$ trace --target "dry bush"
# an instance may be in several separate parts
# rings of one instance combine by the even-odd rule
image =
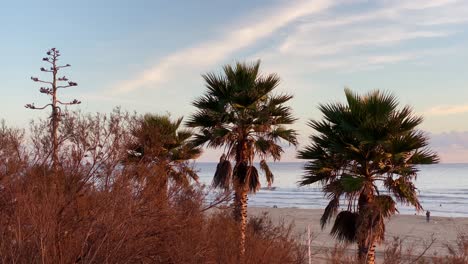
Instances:
[[[455,245],[447,244],[446,246],[448,255],[438,256],[427,256],[426,252],[431,248],[436,239],[432,236],[431,240],[426,242],[421,245],[421,249],[418,251],[415,250],[415,245],[408,247],[404,247],[402,239],[395,237],[392,243],[386,247],[384,254],[384,263],[387,264],[415,263],[422,264],[430,263],[441,264],[464,264],[468,263],[468,236],[464,234],[459,234]]]
[[[338,243],[340,244],[335,244],[335,245],[332,249],[327,252],[327,263],[332,264],[353,264],[358,263],[355,256],[354,252],[351,254],[349,253],[348,248],[349,244],[343,243]]]
[[[465,234],[459,234],[458,238],[455,245],[446,244],[448,255],[440,256],[428,256],[426,253],[433,245],[436,240],[432,235],[432,239],[423,243],[417,247],[417,245],[405,243],[404,239],[397,237],[393,237],[393,239],[384,249],[382,263],[387,264],[407,264],[411,263],[420,264],[427,264],[431,263],[438,264],[464,264],[468,263],[468,236]],[[352,263],[359,263],[354,257],[347,252],[347,246],[342,244],[336,244],[334,248],[327,253],[327,263],[337,264]],[[380,260],[378,256],[376,260]]]
[[[292,235],[292,225],[286,225],[282,223],[274,225],[268,215],[250,218],[247,226],[245,259],[246,263],[306,263],[306,248],[299,243],[299,239]],[[211,251],[210,249],[211,259],[216,263],[238,263],[238,252],[239,246],[238,242],[239,234],[237,223],[232,219],[230,211],[221,211],[214,214],[208,219],[207,230],[208,234],[211,238]]]
[[[167,193],[146,187],[144,192],[135,192],[129,176],[121,175],[109,192],[85,187],[78,195],[70,195],[68,191],[57,183],[62,176],[44,172],[43,168],[33,168],[24,179],[6,185],[2,196],[3,200],[13,201],[8,205],[1,208],[2,217],[0,230],[2,234],[0,245],[2,263],[237,263],[238,237],[238,227],[225,210],[218,214],[209,216],[203,213],[203,194],[200,190],[172,185]],[[289,227],[273,226],[265,217],[249,226],[246,256],[247,263],[303,263],[303,248],[294,240]]]
[[[432,259],[433,263],[440,264],[464,264],[468,263],[468,234],[464,233],[459,233],[456,241],[455,245],[451,245],[447,244],[446,247],[448,251],[449,255],[442,257],[434,256]]]
[[[203,187],[195,184],[188,186],[166,181],[164,167],[156,163],[147,164],[139,163],[130,165],[123,162],[127,153],[125,147],[131,139],[129,135],[134,116],[116,110],[110,115],[83,115],[79,113],[69,113],[62,121],[60,129],[60,164],[58,170],[52,169],[50,155],[50,138],[47,133],[47,121],[37,122],[32,125],[32,139],[26,142],[19,131],[4,128],[0,134],[1,187],[0,196],[0,263],[237,263],[239,230],[236,223],[231,218],[229,209],[221,210],[215,214],[205,214],[206,209],[215,205],[206,203],[206,192]],[[252,219],[249,225],[246,256],[247,263],[304,263],[304,248],[291,236],[291,226],[275,226],[265,217]],[[223,196],[212,200],[223,203]],[[29,143],[32,147],[26,148]]]
[[[0,181],[4,177],[8,175],[14,175],[19,174],[24,167],[27,158],[25,150],[23,146],[24,136],[24,131],[17,129],[11,128],[6,125],[4,120],[0,120]]]
[[[428,263],[429,259],[426,253],[433,245],[436,240],[434,236],[432,235],[430,240],[425,242],[421,243],[419,251],[416,249],[416,245],[412,243],[405,243],[404,239],[397,237],[393,237],[393,240],[385,247],[384,254],[384,263],[393,264],[412,263],[416,263],[421,264]]]

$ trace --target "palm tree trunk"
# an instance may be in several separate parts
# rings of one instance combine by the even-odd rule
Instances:
[[[366,242],[362,240],[359,242],[358,243],[358,257],[359,263],[368,264],[374,264],[375,262],[375,242],[372,242],[371,245],[366,245]]]
[[[372,243],[372,244],[369,249],[367,256],[367,262],[365,263],[370,264],[374,264],[375,262],[375,247],[376,247],[375,243]]]
[[[360,241],[358,241],[358,257],[359,263],[365,263],[367,257],[368,251],[368,246],[367,248],[365,239],[360,239]]]
[[[245,242],[246,238],[247,218],[247,199],[248,201],[247,195],[247,191],[244,190],[241,194],[240,201],[241,211],[240,232],[239,250],[240,252],[240,263],[244,263],[245,253]]]
[[[373,201],[373,194],[371,190],[366,190],[360,194],[358,203],[360,214],[359,218],[360,225],[357,232],[358,244],[358,257],[359,263],[374,264],[375,262],[375,234],[371,231],[374,227],[372,217],[367,210],[368,210],[367,205]]]
[[[234,211],[233,213],[235,221],[239,223],[239,263],[243,263],[245,258],[245,243],[246,239],[247,219],[247,211],[248,197],[247,190],[243,189],[242,190],[236,191],[234,195]]]
[[[238,177],[234,182],[235,195],[234,200],[234,219],[238,222],[239,226],[240,235],[239,240],[239,263],[245,263],[245,242],[246,238],[247,218],[247,204],[248,198],[247,196],[248,192],[248,188],[245,182],[240,183]],[[236,168],[242,162],[246,162],[249,154],[247,150],[247,144],[246,140],[241,140],[237,146],[236,155]],[[243,175],[244,180],[247,175]]]

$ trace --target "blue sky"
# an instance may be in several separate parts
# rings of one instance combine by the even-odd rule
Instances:
[[[2,4],[0,11],[2,63],[0,69],[2,96],[0,114],[11,126],[26,127],[30,119],[47,114],[24,109],[24,103],[46,103],[46,98],[37,92],[37,86],[30,80],[30,76],[40,76],[41,59],[48,48],[55,47],[61,49],[63,62],[73,65],[65,73],[80,86],[62,92],[64,98],[76,98],[82,101],[81,109],[90,112],[109,112],[115,106],[140,112],[171,113],[175,116],[187,116],[195,110],[189,103],[204,92],[204,85],[200,75],[209,71],[220,71],[221,66],[228,63],[261,59],[264,73],[275,72],[283,78],[279,90],[294,94],[291,104],[299,120],[295,127],[301,135],[300,140],[303,145],[312,131],[305,124],[309,118],[321,118],[317,108],[319,103],[344,100],[343,88],[348,87],[360,93],[379,88],[395,93],[402,103],[412,105],[416,113],[425,116],[425,121],[421,127],[430,134],[432,147],[440,153],[443,162],[468,162],[468,1],[442,0],[408,1],[317,0],[312,1],[212,1],[10,1]],[[208,151],[201,160],[216,160],[216,152]],[[295,149],[287,150],[284,160],[293,160]]]

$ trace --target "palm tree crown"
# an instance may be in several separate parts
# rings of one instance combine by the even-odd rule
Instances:
[[[196,134],[194,141],[195,145],[206,145],[212,148],[224,147],[224,154],[221,158],[221,162],[217,168],[225,170],[224,174],[219,171],[214,175],[213,186],[227,188],[232,182],[229,177],[235,177],[231,180],[239,180],[242,186],[248,187],[250,191],[255,192],[260,187],[257,170],[253,165],[253,160],[256,155],[264,160],[267,158],[280,159],[283,149],[279,144],[280,140],[296,145],[296,134],[294,130],[285,128],[285,125],[291,124],[296,120],[292,116],[290,107],[282,105],[293,97],[285,94],[273,95],[272,91],[279,85],[279,77],[275,74],[263,76],[259,72],[260,61],[252,65],[237,63],[235,67],[227,65],[223,69],[223,76],[210,73],[203,75],[206,83],[207,91],[201,98],[195,100],[193,104],[198,110],[187,123],[189,127],[196,127],[200,129],[200,133]],[[272,180],[272,174],[264,161],[261,168],[265,170],[268,182]],[[227,173],[232,168],[226,163],[232,159],[236,161],[235,173]],[[242,171],[250,173],[240,173]]]
[[[182,117],[172,121],[169,115],[158,115],[146,114],[140,121],[133,131],[135,141],[130,148],[128,161],[141,162],[151,164],[157,164],[161,167],[165,167],[165,172],[170,179],[185,185],[189,185],[189,179],[197,181],[198,177],[196,171],[190,166],[189,161],[197,158],[201,153],[200,147],[196,147],[190,142],[193,132],[187,129],[181,129]]]
[[[310,137],[312,143],[299,152],[298,158],[310,160],[305,166],[306,174],[300,184],[307,185],[318,182],[322,184],[324,193],[330,200],[321,219],[322,228],[335,215],[337,216],[331,232],[340,240],[357,241],[359,246],[359,258],[366,256],[376,242],[383,240],[385,227],[383,220],[397,212],[395,201],[414,206],[418,210],[423,209],[417,197],[417,190],[413,182],[418,172],[417,164],[430,164],[438,162],[438,156],[427,148],[428,140],[424,133],[416,129],[423,119],[413,115],[410,107],[406,106],[399,110],[397,99],[391,94],[378,91],[373,91],[362,97],[345,88],[347,104],[333,103],[319,106],[324,118],[320,121],[310,121],[309,126],[318,132]],[[346,209],[338,213],[339,207],[344,204]]]

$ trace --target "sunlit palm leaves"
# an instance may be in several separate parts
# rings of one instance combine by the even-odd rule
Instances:
[[[305,166],[306,174],[301,181],[301,185],[308,185],[317,182],[322,184],[324,193],[330,200],[321,219],[322,227],[336,215],[335,223],[331,233],[341,240],[354,241],[368,237],[368,243],[378,242],[383,237],[385,228],[383,219],[391,216],[397,211],[395,201],[414,206],[418,210],[422,209],[417,196],[417,191],[413,181],[418,171],[417,164],[432,164],[438,161],[438,156],[427,148],[428,142],[427,136],[416,128],[422,122],[422,118],[414,115],[408,106],[398,109],[398,100],[391,94],[378,91],[374,91],[362,96],[345,89],[347,104],[335,103],[320,105],[319,109],[323,115],[322,121],[313,120],[308,124],[317,132],[310,137],[312,143],[299,152],[298,158],[310,160]],[[388,192],[391,196],[383,195],[379,187]],[[346,210],[339,213],[340,204],[345,206]]]
[[[194,144],[217,148],[223,147],[225,155],[219,165],[212,185],[219,187],[227,188],[227,177],[232,176],[234,180],[246,185],[250,191],[255,192],[260,186],[257,169],[252,164],[254,156],[258,156],[263,160],[270,158],[274,160],[279,160],[284,150],[278,142],[284,141],[294,145],[297,143],[295,130],[285,128],[296,120],[292,115],[290,107],[283,105],[293,97],[286,94],[273,94],[272,91],[279,85],[279,78],[276,74],[264,75],[259,73],[260,62],[251,65],[238,63],[234,67],[229,65],[223,67],[223,74],[210,73],[203,75],[207,90],[203,96],[195,100],[193,104],[198,110],[187,122],[187,126],[199,128],[199,133],[195,134]],[[273,180],[273,175],[264,161],[261,166],[269,183]],[[235,161],[235,166],[226,165],[229,160]]]
[[[182,184],[188,185],[190,179],[197,181],[198,176],[195,170],[190,166],[189,161],[198,157],[201,153],[201,149],[193,145],[190,141],[194,134],[189,130],[180,128],[182,121],[182,117],[174,121],[167,115],[156,115],[146,114],[139,122],[137,126],[133,131],[135,141],[129,153],[129,160],[136,162],[157,163],[166,167],[167,176],[171,179]]]

